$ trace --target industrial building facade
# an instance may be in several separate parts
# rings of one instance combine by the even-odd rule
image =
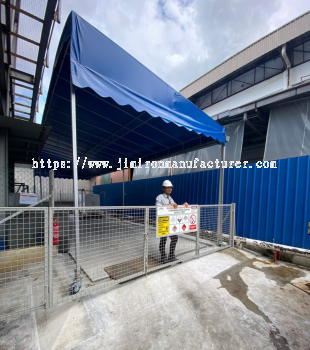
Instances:
[[[225,159],[229,161],[237,161],[253,163],[259,161],[276,160],[310,155],[310,12],[307,12],[257,41],[225,61],[181,90],[180,93],[201,109],[209,116],[225,127],[227,138]],[[134,169],[132,180],[136,180],[195,172],[209,169],[169,169],[147,168],[145,166],[141,169]],[[214,161],[220,158],[220,146],[215,145],[210,147],[180,155],[166,160],[187,161],[197,158],[207,161]]]
[[[256,161],[280,159],[310,155],[310,114],[309,110],[310,104],[310,13],[309,11],[259,40],[233,56],[181,90],[182,94],[189,99],[207,114],[222,125],[226,126],[238,122],[244,123],[244,134],[242,144],[241,161],[247,160],[251,163]]]

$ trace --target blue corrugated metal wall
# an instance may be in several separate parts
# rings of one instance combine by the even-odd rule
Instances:
[[[225,203],[236,202],[236,220],[237,234],[241,236],[271,242],[310,249],[310,237],[307,233],[308,222],[310,219],[310,190],[309,186],[310,170],[310,156],[286,159],[277,161],[277,169],[260,169],[256,168],[248,169],[227,169],[224,194]]]
[[[308,222],[310,218],[310,156],[286,159],[277,161],[277,169],[253,168],[238,168],[225,169],[224,196],[224,204],[236,203],[236,225],[237,235],[254,239],[310,249],[310,237],[307,233]],[[175,184],[172,196],[177,203],[189,202],[195,204],[216,204],[218,199],[218,184],[219,170],[215,170],[167,177]],[[161,184],[164,178],[155,178],[143,180],[125,182],[125,205],[154,205],[156,196],[161,193]],[[94,193],[100,193],[102,189],[106,191],[106,205],[122,205],[122,183],[94,186]],[[103,195],[101,199],[103,206]]]
[[[185,201],[195,204],[216,204],[218,200],[218,184],[219,170],[209,171],[172,176],[133,181],[125,182],[125,206],[134,205],[132,206],[147,205],[151,206],[155,204],[155,198],[162,192],[161,185],[164,179],[170,179],[173,183],[175,189],[172,194],[173,199],[178,203],[182,203]],[[93,187],[95,195],[104,190],[106,191],[106,205],[110,206],[113,205],[117,206],[122,204],[122,193],[123,183],[117,183],[115,184],[111,184],[95,186]],[[101,196],[101,205],[103,205],[103,196]]]

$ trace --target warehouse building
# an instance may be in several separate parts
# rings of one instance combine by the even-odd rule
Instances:
[[[225,126],[238,122],[244,123],[244,135],[239,140],[242,144],[241,161],[246,160],[250,162],[297,157],[310,154],[310,35],[310,12],[307,12],[245,48],[211,70],[184,88],[180,92],[216,121]]]
[[[226,159],[230,161],[237,161],[253,163],[259,161],[283,159],[310,155],[310,13],[309,11],[260,39],[229,58],[181,90],[180,93],[211,117],[226,128],[226,134],[229,140],[226,145]],[[137,180],[149,178],[195,172],[210,169],[184,169],[155,169],[143,166],[143,169],[134,169],[132,180]],[[220,146],[214,146],[181,155],[165,160],[188,161],[198,158],[208,161],[214,161],[220,158]]]

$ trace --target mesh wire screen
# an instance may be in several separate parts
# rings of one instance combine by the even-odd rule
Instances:
[[[16,164],[14,168],[0,168],[0,207],[11,206],[19,206],[19,197],[15,194],[20,193],[36,193],[39,201],[45,198],[44,203],[39,205],[47,206],[48,199],[45,199],[49,194],[49,176],[48,171],[42,171],[42,177],[34,174],[35,169],[31,169],[31,165]],[[62,206],[64,207],[73,206],[74,202],[73,180],[54,178],[54,200],[55,206]],[[83,195],[81,199],[82,189],[79,189],[79,206],[91,205],[86,200],[87,195],[93,194],[93,190],[86,189],[91,187],[89,180],[79,180],[79,187],[84,188]],[[102,192],[99,197],[104,201],[104,195]],[[5,194],[9,196],[6,202]],[[101,201],[98,200],[98,206]]]
[[[224,234],[230,234],[231,228],[230,205],[222,206],[199,206],[197,231],[163,238],[156,238],[156,207],[94,207],[72,208],[0,208],[0,295],[2,302],[0,313],[4,317],[10,314],[23,313],[44,305],[47,300],[47,308],[110,286],[193,258],[229,246],[229,240],[224,241]],[[29,190],[33,186],[29,183]],[[43,287],[50,286],[49,290]]]
[[[2,318],[9,314],[19,314],[26,313],[35,308],[44,306],[45,300],[46,270],[47,244],[48,230],[47,209],[41,208],[31,208],[31,210],[24,208],[0,208],[0,235],[3,245],[0,251],[0,317]]]
[[[54,256],[52,262],[53,278],[52,282],[53,290],[53,305],[84,295],[96,289],[104,288],[171,265],[191,259],[199,255],[199,249],[202,253],[214,251],[225,245],[222,235],[225,233],[229,234],[230,222],[230,206],[223,206],[219,208],[215,206],[201,209],[201,221],[202,229],[195,232],[169,236],[164,239],[156,237],[156,208],[116,207],[72,209],[68,208],[53,208],[53,217],[59,225],[59,241],[57,245],[58,254]],[[219,233],[217,229],[218,224],[222,228]],[[74,288],[78,285],[77,289],[75,294]]]
[[[226,246],[230,243],[224,238],[223,234],[228,235],[230,234],[231,212],[231,205],[223,205],[221,206],[199,206],[200,214],[200,229],[199,236],[200,254],[208,253],[208,250],[216,248],[220,246]]]
[[[18,194],[23,193],[35,193],[38,197],[38,202],[41,198],[46,198],[49,194],[49,179],[41,180],[42,188],[42,197],[41,196],[41,191],[40,180],[38,176],[34,177],[34,169],[31,168],[31,165],[15,164],[14,168],[0,168],[0,207],[16,207],[20,206],[19,199],[20,199]],[[48,198],[44,203],[39,205],[44,206],[48,205]]]
[[[84,292],[89,288],[100,284],[106,286],[124,281],[129,278],[133,278],[145,273],[144,261],[145,239],[144,231],[145,209],[130,208],[126,209],[93,209],[89,208],[77,210],[59,209],[53,209],[53,216],[59,224],[59,233],[58,254],[53,257],[53,304],[67,300],[72,293],[71,286],[79,272],[82,279],[82,288],[80,293]]]

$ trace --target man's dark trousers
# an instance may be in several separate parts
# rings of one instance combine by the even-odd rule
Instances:
[[[168,236],[171,238],[169,254],[168,261],[169,259],[170,258],[174,258],[174,254],[176,246],[178,239],[178,235],[171,235],[173,236]],[[161,255],[162,261],[165,257],[165,248],[167,240],[167,237],[161,237],[160,240],[159,248]]]

